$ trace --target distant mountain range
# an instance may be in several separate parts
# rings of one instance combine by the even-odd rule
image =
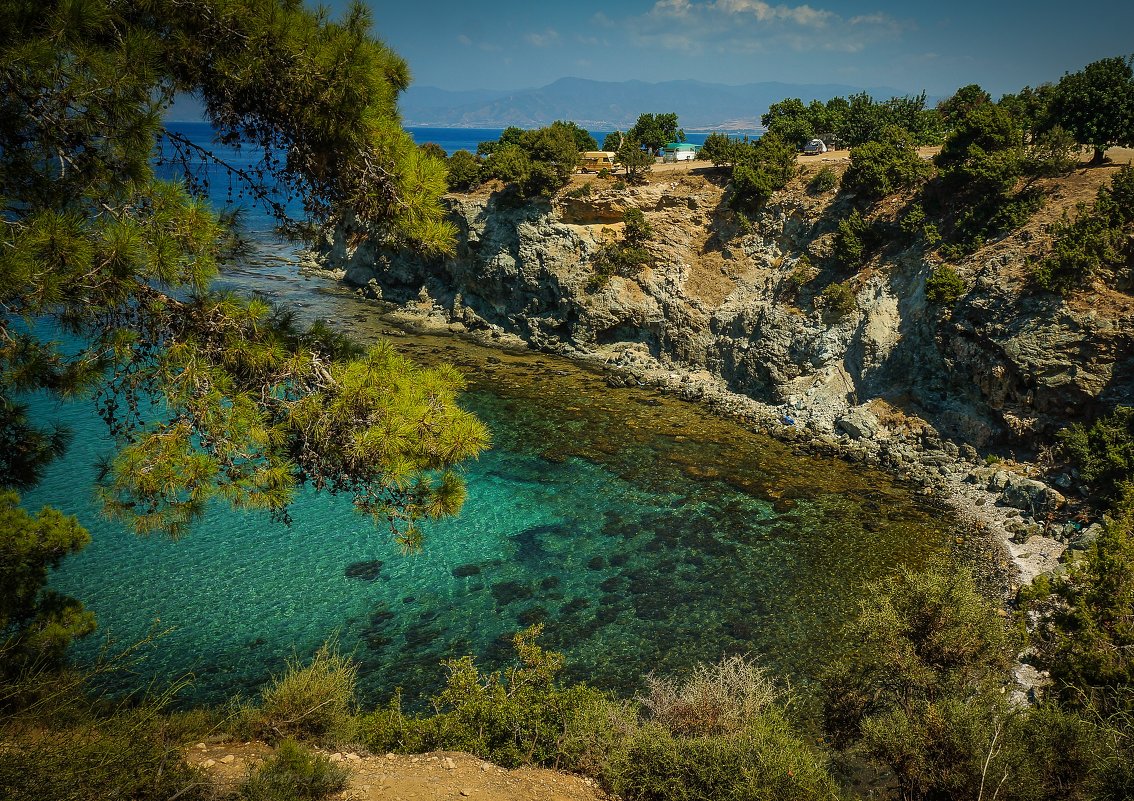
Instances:
[[[682,127],[693,130],[733,130],[758,128],[761,115],[774,103],[788,97],[798,97],[807,102],[860,92],[865,88],[838,84],[794,84],[778,82],[759,82],[736,86],[687,80],[650,83],[639,81],[608,82],[566,77],[541,88],[510,91],[449,91],[431,87],[412,86],[403,94],[399,104],[405,126],[499,128],[514,125],[527,128],[543,126],[560,119],[573,121],[590,130],[615,130],[630,127],[641,113],[677,113]],[[909,94],[889,87],[868,87],[864,89],[876,99]]]

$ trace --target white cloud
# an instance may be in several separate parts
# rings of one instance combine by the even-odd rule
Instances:
[[[559,38],[559,33],[555,30],[550,28],[541,33],[532,32],[525,35],[524,38],[530,45],[537,47],[547,47],[557,42]]]
[[[777,49],[800,51],[817,51],[822,50],[856,52],[875,42],[900,35],[902,26],[891,17],[880,12],[856,15],[847,19],[832,11],[806,4],[795,5],[770,3],[765,0],[656,0],[652,8],[644,14],[622,20],[633,42],[642,47],[658,47],[686,52],[771,51]]]
[[[473,44],[472,39],[468,36],[464,34],[459,34],[457,37],[457,41],[461,44],[465,46],[470,46]]]

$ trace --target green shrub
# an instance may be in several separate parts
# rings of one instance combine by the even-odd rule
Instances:
[[[757,208],[768,200],[774,192],[785,187],[796,174],[796,149],[772,132],[746,145],[740,145],[733,154],[734,163],[732,177],[733,194],[730,202],[733,207],[740,210]]]
[[[1027,150],[1025,170],[1032,175],[1051,177],[1065,175],[1077,165],[1078,146],[1071,134],[1058,125],[1037,135]]]
[[[964,282],[956,271],[950,265],[945,264],[936,266],[926,282],[925,292],[927,300],[946,306],[953,306],[963,294],[965,287]]]
[[[1126,484],[1112,511],[1105,517],[1102,531],[1084,560],[1079,561],[1054,589],[1061,600],[1047,620],[1052,626],[1040,630],[1040,649],[1065,702],[1076,707],[1089,709],[1101,717],[1120,716],[1125,720],[1128,741],[1134,746],[1134,586],[1134,485]]]
[[[85,688],[72,682],[74,677],[61,677],[49,700],[50,712],[40,705],[34,714],[3,717],[0,727],[0,794],[7,801],[104,801],[108,799],[130,799],[134,801],[167,801],[172,798],[202,801],[213,797],[206,778],[183,760],[181,743],[167,735],[157,706],[148,702],[135,709],[96,709],[84,695]]]
[[[279,745],[275,753],[253,772],[243,784],[240,792],[241,798],[247,801],[316,801],[346,788],[349,772],[345,766],[331,762],[325,755],[313,753],[290,739],[285,739]]]
[[[932,165],[919,157],[915,140],[910,133],[894,126],[889,126],[880,133],[877,141],[867,142],[852,149],[850,154],[851,162],[842,179],[842,189],[870,200],[877,200],[901,189],[914,187],[926,180],[932,171]]]
[[[918,573],[905,567],[889,580],[866,586],[859,614],[849,625],[845,635],[854,648],[832,665],[824,679],[824,716],[828,733],[839,748],[856,743],[873,763],[893,773],[903,799],[976,797],[982,773],[981,761],[993,747],[998,724],[1007,714],[1000,691],[1007,677],[1012,654],[1007,632],[993,604],[981,596],[970,573],[940,563]]]
[[[618,241],[603,246],[592,257],[593,276],[588,283],[588,289],[593,291],[606,285],[613,275],[629,277],[651,262],[652,257],[643,246],[653,235],[653,230],[642,212],[636,208],[630,208],[625,212],[622,238]]]
[[[1130,225],[1134,220],[1134,169],[1128,166],[1119,170],[1112,179],[1110,186],[1100,188],[1093,207],[1079,204],[1074,222],[1065,215],[1062,220],[1049,228],[1053,241],[1052,251],[1035,267],[1033,278],[1039,287],[1063,295],[1081,286],[1103,270],[1128,270],[1134,266],[1134,254],[1128,237]]]
[[[1077,423],[1061,431],[1058,436],[1064,450],[1082,478],[1100,498],[1112,502],[1120,498],[1125,484],[1134,482],[1134,407],[1118,406],[1110,413],[1100,417],[1089,425]]]
[[[593,186],[591,182],[588,182],[568,192],[566,197],[577,199],[589,198],[593,191]]]
[[[311,740],[333,746],[351,741],[357,730],[357,720],[354,715],[355,705],[355,689],[358,667],[350,658],[340,654],[333,642],[320,647],[308,664],[304,664],[296,659],[289,660],[285,673],[263,691],[261,706],[255,716],[262,735],[271,741],[287,738]]]
[[[957,257],[974,252],[992,238],[1022,225],[1041,205],[1042,195],[1032,187],[1015,188],[1025,173],[1026,160],[1022,142],[1022,132],[1014,119],[1005,108],[985,102],[965,111],[935,159],[941,178],[931,194],[945,217],[951,217],[951,229],[946,232]]]
[[[604,784],[626,801],[742,801],[746,799],[766,799],[778,801],[812,801],[838,798],[838,792],[821,755],[801,737],[776,713],[767,711],[740,730],[726,735],[677,736],[660,724],[647,724],[634,733],[623,749],[615,753],[603,778]]]
[[[825,319],[833,321],[840,321],[857,309],[857,302],[854,291],[844,283],[832,283],[823,289],[819,297]]]
[[[607,727],[619,706],[607,701],[603,694],[582,684],[563,688],[555,680],[563,665],[563,655],[542,649],[535,642],[543,627],[539,624],[517,634],[513,640],[518,662],[503,673],[481,674],[471,656],[445,662],[449,675],[444,690],[432,700],[436,714],[422,718],[403,714],[396,698],[390,706],[365,717],[360,731],[367,746],[373,751],[416,751],[442,749],[465,751],[508,767],[530,764],[570,767],[574,761],[598,763],[593,743],[603,741],[604,733],[587,732],[583,722],[598,719]]]
[[[450,191],[468,191],[481,183],[483,170],[483,160],[466,150],[458,150],[448,158],[446,163],[448,171],[447,184]]]
[[[838,173],[831,166],[823,166],[811,179],[807,185],[808,191],[812,194],[823,194],[828,192],[835,188],[839,181]]]
[[[576,136],[580,130],[576,124],[557,121],[541,129],[525,130],[512,127],[505,130],[498,141],[481,143],[477,152],[487,155],[482,175],[514,184],[523,197],[548,196],[567,183],[579,164]]]
[[[804,286],[816,278],[819,272],[806,256],[801,256],[796,262],[791,271],[783,280],[782,291],[792,298],[796,298]]]
[[[832,246],[832,256],[835,262],[848,272],[855,272],[865,265],[869,255],[869,251],[874,243],[875,237],[870,225],[855,208],[851,214],[838,223]]]

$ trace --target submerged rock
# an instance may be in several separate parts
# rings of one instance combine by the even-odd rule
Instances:
[[[367,581],[374,581],[378,579],[385,562],[381,560],[371,560],[367,561],[360,561],[352,563],[345,568],[344,572],[345,578],[352,578]]]

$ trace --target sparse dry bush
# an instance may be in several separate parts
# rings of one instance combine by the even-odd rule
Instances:
[[[700,735],[723,734],[739,731],[750,721],[758,717],[782,699],[780,691],[766,669],[744,656],[733,655],[711,665],[699,664],[689,677],[680,682],[651,676],[647,678],[648,694],[640,700],[651,719],[677,735]]]

